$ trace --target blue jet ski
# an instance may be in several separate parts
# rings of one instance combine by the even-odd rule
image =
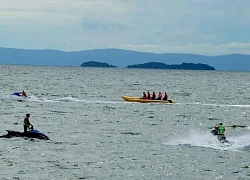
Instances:
[[[10,95],[11,99],[15,100],[20,101],[26,100],[27,98],[26,93],[25,95],[21,92],[15,92]]]
[[[10,95],[15,96],[19,96],[17,97],[23,96],[21,92],[15,92]]]
[[[6,135],[0,136],[1,138],[5,138],[20,137],[36,138],[38,139],[49,140],[49,137],[45,134],[39,130],[37,129],[34,129],[27,131],[27,133],[25,133],[17,131],[10,130],[6,130],[8,133]]]

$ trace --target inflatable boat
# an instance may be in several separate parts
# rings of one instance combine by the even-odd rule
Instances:
[[[159,100],[149,99],[145,99],[138,97],[125,96],[121,96],[125,101],[129,102],[133,102],[146,103],[172,103],[170,104],[177,103],[173,100]]]

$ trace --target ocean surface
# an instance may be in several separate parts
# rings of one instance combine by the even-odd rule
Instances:
[[[202,71],[157,70],[102,68],[60,67],[34,66],[0,65],[0,102],[1,126],[0,135],[7,134],[6,130],[23,131],[22,125],[26,112],[31,114],[30,120],[34,127],[41,130],[50,137],[49,141],[17,137],[8,139],[0,138],[0,180],[62,180],[66,179],[73,180],[81,179],[96,180],[207,180],[215,179],[238,180],[250,179],[250,72]],[[177,104],[149,104],[124,102],[120,95],[135,96],[141,96],[143,91],[167,92],[170,99],[176,100]],[[217,122],[223,122],[226,127],[226,136],[231,145],[225,145],[219,142],[210,132]],[[22,90],[26,91],[29,97],[26,101],[19,102],[9,94]],[[233,128],[232,125],[247,126]]]

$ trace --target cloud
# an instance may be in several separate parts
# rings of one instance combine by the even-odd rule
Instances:
[[[37,1],[24,0],[20,1],[16,0],[0,0],[0,46],[5,46],[19,48],[56,49],[68,51],[75,50],[102,48],[128,48],[128,49],[161,53],[166,52],[177,52],[207,54],[239,53],[249,53],[248,46],[250,42],[249,38],[250,18],[250,1],[246,0],[229,1],[225,0],[154,0],[60,0],[35,0]]]
[[[126,28],[126,27],[121,24],[122,23],[116,22],[112,22],[105,20],[101,20],[103,21],[96,19],[97,20],[92,19],[84,18],[82,20],[82,28],[92,30],[90,31],[98,29],[102,31],[112,30],[116,29],[114,30],[122,30]]]
[[[186,46],[178,46],[168,45],[148,44],[139,44],[135,45],[131,44],[124,44],[119,48],[122,48],[130,50],[135,50],[139,51],[146,52],[165,53],[176,53],[180,52],[190,54],[190,53],[195,54],[211,55],[211,56],[215,55],[232,54],[250,54],[250,43],[244,44],[245,43],[231,42],[233,43],[216,45],[210,44],[190,44]]]

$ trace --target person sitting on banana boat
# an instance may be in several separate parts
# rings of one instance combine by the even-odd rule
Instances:
[[[165,92],[164,96],[162,100],[168,100],[168,94]]]
[[[148,91],[147,93],[147,95],[146,99],[151,99],[151,95]]]
[[[141,98],[144,99],[148,98],[147,97],[146,93],[144,91],[143,94]]]
[[[154,100],[156,99],[156,95],[154,91],[152,94],[152,95],[151,99]]]
[[[160,91],[156,100],[161,100],[162,98],[162,93]]]

